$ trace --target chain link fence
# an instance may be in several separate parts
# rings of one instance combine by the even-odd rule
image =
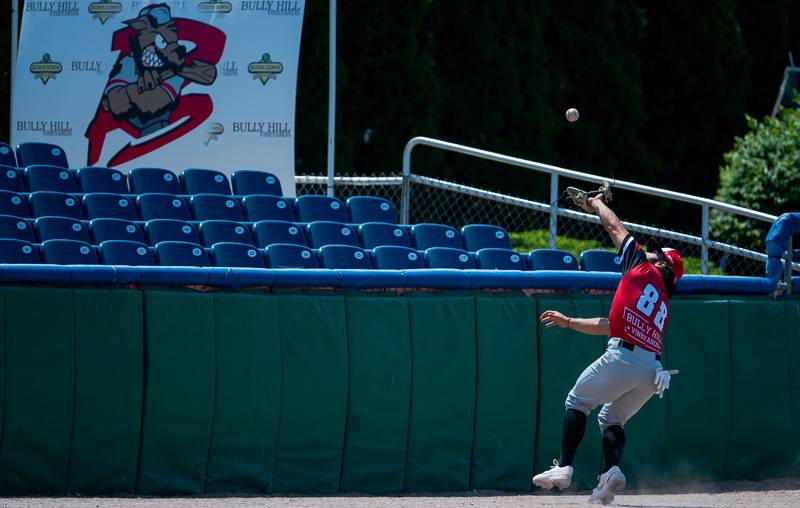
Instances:
[[[575,211],[564,197],[553,204],[537,202],[522,198],[412,174],[410,178],[409,223],[441,223],[459,228],[469,224],[491,224],[500,226],[509,231],[514,249],[522,252],[551,247],[551,221],[555,213],[555,247],[569,251],[578,256],[583,250],[596,249],[615,250],[613,245],[596,216]],[[701,273],[702,240],[699,219],[696,231],[677,231],[664,229],[633,216],[625,224],[643,246],[671,247],[680,251],[685,261],[686,273]],[[764,276],[766,255],[734,246],[712,236],[708,246],[707,274],[723,275]],[[399,212],[402,205],[402,175],[379,174],[370,176],[358,175],[340,175],[335,178],[334,195],[343,200],[355,195],[382,197],[394,203]],[[321,175],[300,175],[296,177],[297,194],[326,194],[326,178]],[[796,273],[800,273],[800,262],[794,265]],[[752,227],[763,227],[760,223]]]

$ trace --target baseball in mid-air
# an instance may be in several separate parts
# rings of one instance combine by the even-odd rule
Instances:
[[[579,111],[575,108],[569,108],[566,112],[565,117],[566,115],[566,119],[570,122],[576,122],[579,118]]]
[[[580,117],[580,114],[579,114],[577,109],[573,108],[569,108],[566,115],[568,120],[571,122],[577,122]]]

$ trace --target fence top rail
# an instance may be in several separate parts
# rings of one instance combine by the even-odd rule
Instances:
[[[411,175],[411,152],[417,145],[422,145],[520,167],[527,169],[595,183],[610,181],[612,188],[632,191],[685,202],[701,206],[718,209],[735,214],[771,223],[777,218],[776,216],[714,200],[649,186],[599,176],[532,161],[444,141],[421,136],[410,139],[403,150],[403,177]]]

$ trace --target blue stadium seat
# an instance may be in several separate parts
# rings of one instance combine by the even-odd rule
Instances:
[[[233,172],[232,179],[233,193],[237,195],[246,195],[265,194],[277,196],[283,196],[280,180],[273,174],[265,171],[253,170],[238,170]]]
[[[158,168],[136,168],[130,171],[128,178],[131,192],[135,194],[156,193],[160,193],[177,195],[181,193],[180,183],[176,175],[169,170]]]
[[[157,258],[159,266],[192,266],[203,267],[210,266],[208,254],[204,248],[197,244],[178,241],[165,241],[155,245]]]
[[[170,219],[157,219],[148,221],[145,225],[145,231],[149,245],[155,245],[161,242],[168,241],[178,241],[199,244],[200,240],[199,234],[195,227],[187,222]]]
[[[376,222],[370,222],[358,225],[358,231],[361,244],[365,249],[372,249],[381,246],[397,246],[411,248],[411,239],[408,230],[395,224]]]
[[[90,265],[99,264],[97,254],[94,248],[87,243],[79,241],[66,239],[54,239],[45,241],[41,244],[41,250],[43,261],[48,264],[71,265]]]
[[[0,165],[2,165],[14,167],[18,167],[16,156],[11,146],[4,142],[0,142]]]
[[[69,167],[66,154],[62,148],[56,145],[46,143],[31,142],[27,143],[22,143],[17,145],[16,153],[17,165],[20,167],[24,167],[41,164],[46,165],[51,165],[65,168]]]
[[[214,194],[198,194],[190,197],[190,205],[194,220],[198,221],[213,220],[227,220],[240,222],[244,221],[244,216],[237,200],[229,196],[218,195]]]
[[[381,222],[395,224],[397,223],[397,213],[393,204],[389,201],[378,197],[360,196],[349,197],[346,203],[351,223]]]
[[[230,195],[231,191],[229,183],[225,174],[219,171],[207,169],[185,169],[180,174],[180,178],[181,184],[184,194],[213,194]]]
[[[31,243],[23,240],[3,238],[0,241],[0,264],[36,264],[40,263],[40,258],[38,249]]]
[[[68,217],[81,220],[85,218],[83,210],[77,198],[71,195],[63,193],[44,191],[38,191],[30,194],[29,200],[31,208],[35,217],[53,216]]]
[[[425,262],[427,267],[432,268],[472,269],[476,268],[475,262],[472,256],[467,252],[460,249],[445,247],[432,247],[425,250]]]
[[[306,233],[309,245],[315,248],[319,248],[325,245],[346,245],[360,247],[357,233],[353,227],[344,223],[327,221],[318,221],[308,224]]]
[[[8,191],[0,190],[0,214],[2,214],[25,218],[30,217],[27,200],[22,195]]]
[[[319,249],[322,268],[339,269],[371,269],[370,256],[361,248],[348,245],[325,245]]]
[[[291,222],[281,221],[259,221],[253,225],[253,229],[256,245],[261,248],[277,243],[292,244],[306,246],[307,244],[303,228]]]
[[[71,171],[63,168],[49,165],[33,165],[25,168],[24,173],[28,188],[31,192],[42,191],[50,191],[68,193],[78,193],[78,186]]]
[[[225,267],[241,267],[264,268],[265,264],[261,251],[250,245],[232,242],[220,242],[213,245],[211,249],[211,254],[214,266]]]
[[[295,220],[291,200],[287,198],[269,195],[250,195],[242,198],[242,202],[246,216],[248,221],[274,220],[287,221],[291,222]]]
[[[87,243],[91,242],[88,229],[85,223],[80,220],[71,218],[54,216],[46,216],[35,219],[35,229],[39,242],[57,239],[69,239]]]
[[[455,249],[462,249],[461,239],[458,231],[454,228],[449,226],[438,224],[423,224],[415,224],[411,230],[411,235],[414,247],[419,250],[426,250],[432,247],[447,247]]]
[[[202,242],[207,248],[217,243],[224,242],[228,242],[253,245],[253,240],[251,234],[250,229],[246,226],[237,222],[222,220],[211,220],[202,222],[199,226],[199,230]]]
[[[529,259],[532,270],[579,270],[577,258],[569,252],[557,249],[537,249],[530,252]]]
[[[423,255],[410,248],[398,246],[379,246],[373,249],[372,256],[374,267],[378,269],[396,269],[400,270],[413,269],[421,269],[425,268]]]
[[[617,253],[612,251],[598,250],[586,250],[581,253],[579,258],[580,268],[585,271],[589,271],[621,272],[621,260]]]
[[[101,167],[85,167],[77,170],[77,179],[81,192],[88,193],[102,193],[129,194],[129,191],[125,174],[118,170]]]
[[[36,241],[33,233],[33,229],[31,225],[27,220],[17,217],[6,215],[0,215],[0,238],[6,238],[24,240],[32,243]]]
[[[150,248],[142,243],[138,242],[122,240],[107,240],[99,244],[99,253],[101,264],[110,265],[151,266],[155,266],[155,260],[152,252]]]
[[[485,248],[477,251],[475,254],[477,261],[478,268],[483,269],[510,270],[528,270],[526,256],[509,249],[497,248]]]
[[[129,220],[133,221],[138,219],[136,208],[133,201],[130,197],[117,194],[105,193],[94,193],[92,194],[86,194],[83,199],[83,203],[89,219],[100,218],[115,218]]]
[[[14,192],[24,192],[26,191],[23,178],[19,170],[15,167],[2,165],[4,166],[0,166],[0,190],[4,190]]]
[[[296,216],[300,222],[329,221],[346,223],[348,220],[346,208],[340,200],[334,197],[323,196],[319,195],[306,195],[296,198],[295,203]]]
[[[169,194],[151,193],[137,196],[136,201],[140,217],[144,220],[160,219],[191,220],[191,215],[188,207],[185,201],[181,198],[177,196]]]
[[[504,229],[498,226],[479,224],[465,225],[461,230],[461,234],[465,249],[471,252],[476,252],[482,249],[490,248],[511,250],[511,243],[508,232]]]
[[[89,226],[95,245],[99,245],[103,242],[111,240],[124,240],[134,242],[145,243],[144,235],[140,227],[136,224],[128,220],[112,218],[98,218],[90,221]]]
[[[273,268],[319,268],[319,261],[314,251],[306,247],[292,244],[272,244],[265,248],[265,260],[268,267]]]

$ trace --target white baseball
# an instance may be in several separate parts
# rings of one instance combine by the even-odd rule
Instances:
[[[576,122],[579,118],[579,111],[575,108],[569,108],[566,112],[566,119],[570,122]]]

